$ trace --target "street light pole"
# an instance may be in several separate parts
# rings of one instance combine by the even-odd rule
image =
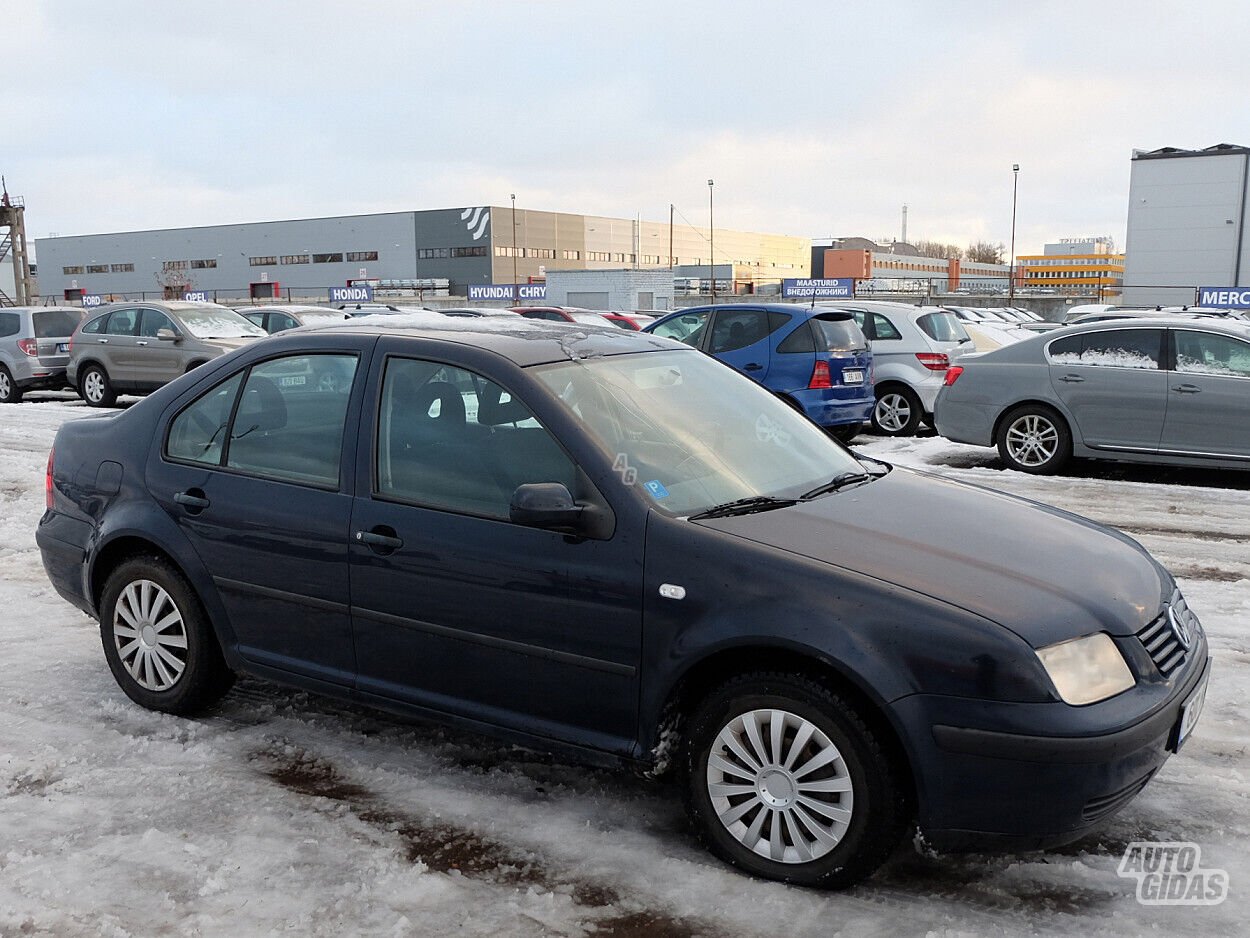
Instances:
[[[716,297],[714,246],[713,190],[714,180],[710,178],[708,179],[709,193],[709,240],[710,262],[710,301],[714,305]]]
[[[1013,305],[1014,299],[1015,277],[1014,278],[1016,214],[1018,183],[1019,164],[1013,164],[1013,199],[1010,255],[1009,260],[1009,305]]]
[[[512,192],[511,197],[512,247],[513,273],[513,296],[514,302],[519,302],[517,264],[517,238],[516,215],[516,195]]]

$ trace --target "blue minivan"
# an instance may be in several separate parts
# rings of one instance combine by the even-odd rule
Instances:
[[[642,331],[679,340],[721,360],[765,386],[844,442],[853,438],[870,418],[875,403],[872,379],[872,356],[868,341],[850,313],[824,308],[777,304],[727,304],[678,310],[649,325]]]

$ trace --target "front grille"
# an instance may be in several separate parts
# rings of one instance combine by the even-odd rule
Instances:
[[[1082,819],[1087,822],[1096,821],[1113,813],[1125,804],[1144,788],[1153,775],[1155,770],[1151,770],[1144,776],[1125,787],[1113,793],[1093,798],[1087,801],[1082,811]]]
[[[1176,590],[1172,595],[1168,609],[1136,634],[1162,675],[1168,678],[1183,665],[1186,657],[1186,647],[1178,638],[1171,619],[1176,618],[1192,640],[1198,629],[1197,619],[1187,605],[1180,591]]]

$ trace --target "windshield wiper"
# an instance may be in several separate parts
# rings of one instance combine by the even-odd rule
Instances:
[[[690,516],[690,520],[695,520],[742,515],[791,506],[798,502],[794,499],[779,498],[771,496],[752,496],[717,505]]]
[[[869,481],[875,477],[865,472],[848,471],[839,474],[829,481],[799,496],[801,501],[809,500],[823,494],[836,491],[848,486]]]

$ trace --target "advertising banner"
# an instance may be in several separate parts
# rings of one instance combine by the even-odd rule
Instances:
[[[782,296],[786,298],[852,298],[854,294],[854,278],[823,279],[819,278],[787,278],[782,280]]]
[[[536,300],[546,300],[546,284],[486,284],[484,285],[469,285],[468,290],[468,297],[469,301],[496,300],[516,301],[521,300],[531,301]]]

